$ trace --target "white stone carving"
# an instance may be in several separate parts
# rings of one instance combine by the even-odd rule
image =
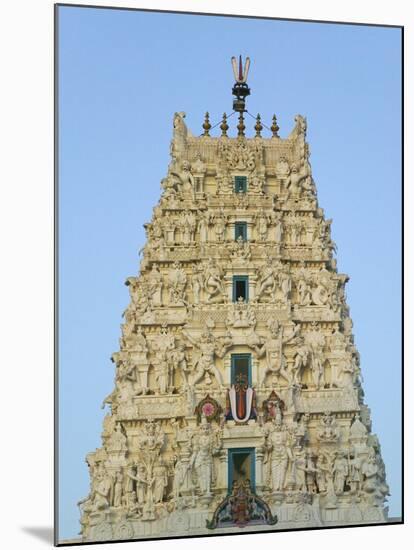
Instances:
[[[213,258],[209,258],[205,267],[204,276],[204,289],[207,295],[207,302],[212,303],[212,302],[216,303],[224,301],[223,273],[221,269],[217,264]]]
[[[150,221],[144,225],[147,243],[143,246],[139,274],[126,279],[131,301],[124,313],[119,349],[111,356],[116,369],[114,389],[102,402],[110,409],[103,422],[102,447],[86,456],[90,477],[90,493],[78,503],[83,542],[110,540],[209,534],[206,524],[227,493],[230,467],[234,476],[251,476],[239,461],[240,471],[230,461],[231,449],[254,449],[255,491],[278,517],[278,523],[271,529],[386,521],[387,511],[384,505],[389,492],[378,440],[371,432],[370,412],[363,400],[361,367],[345,292],[346,275],[337,272],[330,222],[317,202],[306,137],[306,119],[298,115],[289,138],[192,136],[184,121],[185,113],[174,113],[170,166],[161,182],[162,194]],[[250,389],[234,383],[233,358],[250,356],[245,365],[251,380]],[[233,301],[233,276],[248,276],[248,300]],[[234,223],[240,220],[247,222],[247,240],[234,240]],[[247,177],[247,192],[235,193],[236,176]],[[232,385],[230,413],[225,413],[227,392]],[[270,529],[270,525],[245,525],[244,530]],[[243,395],[248,395],[249,416],[244,408]],[[212,407],[221,412],[206,419]],[[239,526],[225,528],[230,532],[239,530]],[[200,419],[200,403],[206,407]],[[239,380],[247,379],[245,370]]]
[[[193,450],[190,462],[190,467],[194,470],[196,477],[198,486],[200,493],[203,497],[211,497],[213,469],[213,456],[217,454],[221,448],[220,433],[214,432],[204,416],[203,415],[199,428],[192,438],[192,446]]]

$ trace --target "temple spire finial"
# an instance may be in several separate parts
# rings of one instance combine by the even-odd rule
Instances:
[[[243,68],[242,58],[240,54],[239,59],[239,63],[237,68],[237,61],[234,55],[231,59],[235,81],[236,81],[232,89],[232,93],[235,97],[233,101],[233,110],[237,112],[241,113],[246,111],[245,104],[245,99],[250,93],[250,89],[246,83],[249,69],[250,65],[250,58],[246,57],[244,68],[244,71]]]
[[[209,114],[207,111],[205,114],[205,119],[203,125],[203,127],[204,131],[203,136],[208,136],[210,135],[209,132],[211,128],[211,125],[209,119]]]
[[[225,112],[223,115],[222,122],[220,126],[221,132],[222,130],[222,135],[223,137],[227,137],[227,132],[229,128],[227,121],[227,116]]]
[[[255,127],[256,133],[256,137],[261,137],[261,132],[263,128],[263,126],[261,122],[261,118],[260,114],[257,114]]]
[[[277,123],[277,120],[276,115],[273,115],[272,119],[272,123],[271,127],[272,135],[273,138],[279,138],[278,131],[279,131],[279,127]]]

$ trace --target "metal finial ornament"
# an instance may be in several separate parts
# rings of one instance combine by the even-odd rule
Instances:
[[[263,128],[263,126],[261,122],[261,118],[259,113],[256,118],[256,123],[254,129],[255,127],[256,133],[256,137],[261,137],[261,132]]]
[[[244,133],[245,128],[243,111],[242,110],[239,114],[239,122],[237,126],[238,132],[238,136],[240,137],[244,137],[245,134]]]
[[[204,131],[204,136],[209,136],[209,130],[211,129],[211,125],[209,121],[209,114],[207,111],[205,115],[205,120],[202,127],[203,127]]]
[[[223,117],[222,122],[220,126],[221,132],[222,130],[222,135],[223,137],[227,137],[227,132],[229,128],[229,126],[227,123],[227,117],[226,113],[223,113]]]
[[[278,133],[279,127],[277,124],[277,122],[276,115],[273,115],[271,129],[273,136],[273,137],[277,138],[279,137]]]
[[[250,89],[246,83],[249,69],[250,65],[250,59],[251,58],[247,57],[245,62],[244,69],[243,68],[242,59],[240,54],[238,65],[235,57],[231,58],[235,80],[236,81],[232,89],[232,93],[235,97],[233,101],[233,110],[237,112],[241,113],[246,111],[245,104],[245,99],[250,93]]]

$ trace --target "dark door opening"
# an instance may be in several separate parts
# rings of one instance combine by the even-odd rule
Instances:
[[[255,489],[255,452],[254,448],[240,448],[236,449],[229,449],[228,460],[229,473],[228,482],[229,482],[228,491],[231,492],[234,481],[249,481],[253,492]]]
[[[233,301],[235,302],[240,301],[241,297],[245,303],[248,301],[248,276],[233,276]]]
[[[246,193],[247,191],[247,177],[245,176],[235,176],[235,192],[238,193]]]
[[[233,354],[231,357],[231,384],[234,384],[243,382],[249,386],[251,386],[251,354]]]
[[[235,239],[236,241],[241,237],[243,241],[247,241],[247,223],[245,222],[235,222]]]

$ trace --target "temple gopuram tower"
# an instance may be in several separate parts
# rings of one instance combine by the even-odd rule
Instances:
[[[116,375],[113,392],[103,400],[109,411],[103,422],[102,446],[86,456],[91,482],[89,495],[79,502],[83,542],[236,532],[259,531],[386,522],[388,488],[378,439],[371,431],[370,410],[364,403],[360,377],[360,357],[354,343],[352,320],[344,291],[348,276],[337,271],[330,222],[319,205],[309,159],[305,118],[298,114],[289,137],[281,139],[275,115],[267,133],[258,114],[249,138],[246,134],[246,98],[251,92],[246,82],[249,64],[234,60],[234,118],[224,116],[215,136],[210,135],[211,125],[206,113],[202,135],[196,138],[186,126],[184,112],[174,113],[170,160],[159,201],[148,224],[139,273],[126,279],[131,301],[124,314],[119,350],[112,355]],[[233,133],[228,126],[233,120],[238,124]]]

